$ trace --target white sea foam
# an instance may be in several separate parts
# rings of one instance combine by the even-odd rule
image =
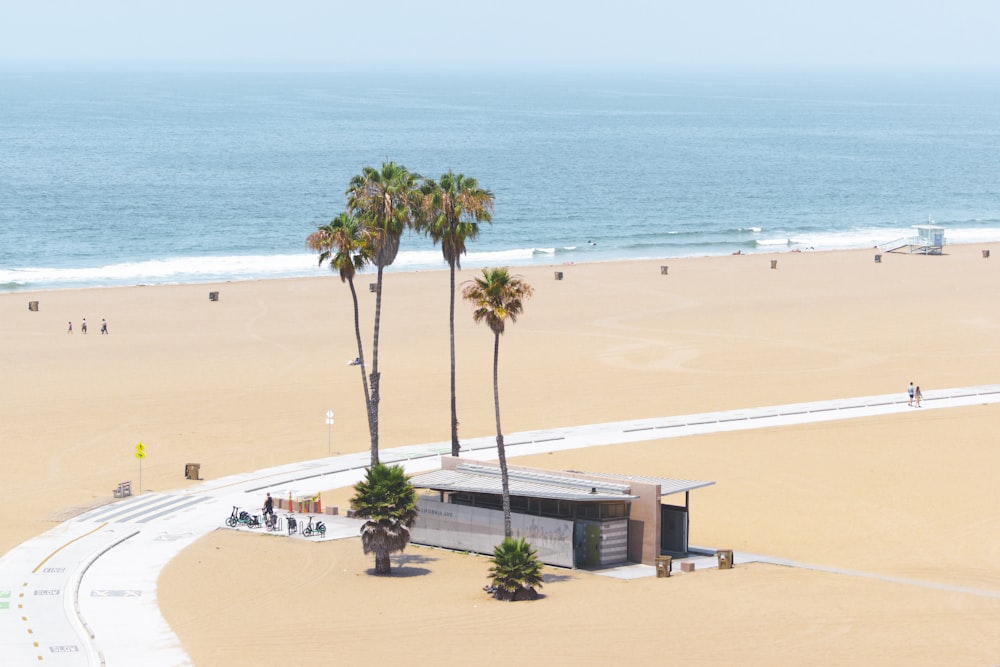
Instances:
[[[188,257],[120,263],[96,267],[78,267],[72,268],[38,267],[8,270],[0,270],[0,284],[13,283],[51,286],[55,287],[80,284],[101,285],[116,285],[224,280],[232,279],[239,280],[276,277],[309,275],[318,272],[316,255],[304,254]]]

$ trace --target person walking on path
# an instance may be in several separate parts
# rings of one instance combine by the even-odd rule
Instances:
[[[922,394],[921,390],[918,385],[915,389],[914,396],[916,407],[921,407]]]
[[[908,404],[911,408],[914,405],[915,389],[913,382],[911,381],[908,388],[908,393],[909,399]]]
[[[87,332],[87,327],[86,318],[83,318],[81,325],[81,330],[82,334],[86,334]]]
[[[273,499],[268,491],[263,508],[264,521],[269,530],[273,530],[275,525],[275,516],[273,508]]]
[[[103,335],[110,333],[108,331],[106,319],[102,319],[102,323],[100,333]]]

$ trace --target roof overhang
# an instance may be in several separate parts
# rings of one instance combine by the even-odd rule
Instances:
[[[589,473],[575,473],[586,477],[562,475],[555,473],[519,469],[508,471],[509,495],[579,502],[600,502],[631,501],[640,498],[631,493],[632,482],[660,484],[662,496],[683,492],[715,484],[711,482]],[[500,495],[502,491],[500,468],[479,464],[461,463],[453,470],[445,469],[413,476],[409,480],[414,487],[442,492],[461,492]]]

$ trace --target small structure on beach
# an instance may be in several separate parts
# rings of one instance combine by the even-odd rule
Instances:
[[[555,566],[598,568],[622,565],[630,562],[655,565],[657,557],[666,554],[679,556],[688,554],[689,491],[715,484],[712,482],[568,471],[559,472],[508,466],[513,535],[527,539],[542,562]],[[434,492],[421,494],[418,500],[419,517],[411,530],[412,543],[491,555],[504,536],[500,470],[497,464],[464,460],[457,457],[442,456],[442,469],[410,478],[414,487]],[[684,493],[684,505],[663,504],[662,497]]]
[[[917,236],[905,237],[877,246],[883,252],[890,252],[906,250],[910,253],[941,255],[945,244],[945,228],[931,224],[922,224],[912,227],[917,230]]]

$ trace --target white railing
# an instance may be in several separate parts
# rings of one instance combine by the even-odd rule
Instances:
[[[883,252],[891,252],[907,245],[913,245],[916,241],[916,237],[904,237],[889,242],[878,245],[878,249]]]

